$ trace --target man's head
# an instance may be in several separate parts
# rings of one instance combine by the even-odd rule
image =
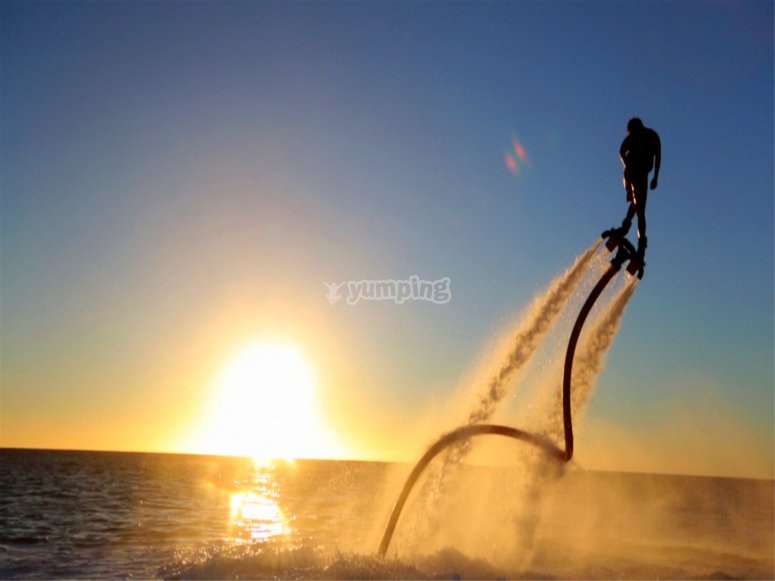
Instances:
[[[643,129],[644,127],[643,123],[641,119],[637,117],[633,117],[628,121],[627,125],[627,129],[628,133],[632,133]]]

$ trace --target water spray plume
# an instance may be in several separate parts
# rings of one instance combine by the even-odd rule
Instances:
[[[571,416],[577,418],[589,401],[596,386],[596,381],[603,367],[606,355],[619,328],[628,303],[638,285],[637,279],[630,278],[628,283],[621,288],[597,319],[595,326],[591,329],[582,344],[575,362],[572,374],[573,396],[571,402]],[[551,437],[558,440],[563,438],[563,429],[554,420],[548,428]],[[561,392],[556,392],[553,401],[552,409],[558,409],[562,407]]]
[[[554,282],[541,300],[537,300],[531,312],[535,313],[524,331],[519,333],[516,347],[509,355],[497,376],[491,381],[486,396],[481,399],[479,408],[470,415],[468,424],[444,435],[426,451],[407,479],[393,509],[377,554],[385,556],[400,515],[412,489],[427,465],[447,447],[457,451],[450,456],[455,461],[464,455],[471,437],[489,434],[520,440],[545,453],[546,457],[554,460],[560,464],[569,462],[573,458],[574,445],[572,421],[571,381],[573,377],[573,362],[581,330],[597,299],[625,262],[634,258],[636,254],[627,245],[621,244],[610,265],[593,288],[580,310],[570,336],[566,352],[562,389],[562,409],[565,446],[564,451],[545,437],[511,427],[480,423],[478,417],[489,418],[504,394],[502,386],[514,370],[527,360],[573,291],[598,247],[599,242],[588,249],[560,279]],[[607,350],[617,329],[625,307],[635,288],[634,284],[624,290],[595,329],[602,337],[584,347],[588,354],[576,372],[586,383],[587,398],[603,360],[603,355]]]
[[[479,405],[469,414],[468,424],[479,423],[489,420],[496,410],[498,404],[507,393],[508,381],[529,359],[545,336],[582,279],[601,242],[597,241],[577,258],[573,265],[550,284],[546,292],[535,298],[524,321],[517,329],[513,347],[497,374],[490,379],[485,393],[480,397]]]
[[[530,359],[546,336],[590,269],[600,243],[598,239],[590,247],[577,257],[572,265],[552,281],[544,292],[535,298],[516,328],[513,340],[498,371],[490,379],[470,414],[467,421],[468,425],[482,424],[490,420],[497,410],[499,405],[514,387],[513,378]],[[472,438],[464,437],[448,445],[442,461],[434,476],[426,480],[421,497],[430,499],[442,497],[446,494],[448,485],[473,448]]]
[[[468,418],[468,425],[484,423],[491,419],[500,403],[509,392],[510,381],[513,377],[531,357],[547,334],[589,269],[601,241],[597,240],[588,249],[578,256],[570,267],[552,281],[545,292],[535,298],[522,321],[518,326],[512,346],[499,370],[491,379]],[[445,455],[438,480],[435,484],[435,488],[442,489],[451,471],[461,464],[472,448],[472,440],[464,438],[450,446]]]
[[[592,328],[582,347],[580,355],[576,360],[577,366],[572,379],[574,388],[572,406],[574,416],[585,407],[591,396],[595,386],[595,381],[602,369],[606,355],[621,324],[622,319],[628,303],[633,295],[638,284],[637,280],[633,280],[621,289],[595,327]]]

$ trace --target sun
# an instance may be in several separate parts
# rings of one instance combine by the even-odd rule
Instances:
[[[207,411],[208,420],[203,436],[203,447],[208,453],[247,456],[259,459],[327,457],[331,453],[330,438],[320,415],[317,400],[317,381],[311,365],[298,346],[284,343],[265,342],[251,345],[241,350],[226,365],[215,383],[213,395]]]

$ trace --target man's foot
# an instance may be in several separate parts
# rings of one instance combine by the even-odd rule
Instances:
[[[626,232],[622,232],[622,229],[618,227],[612,227],[602,232],[601,237],[608,240],[617,241],[625,238]]]
[[[642,258],[634,257],[631,258],[627,267],[627,271],[632,275],[637,276],[638,280],[643,278],[645,263]]]

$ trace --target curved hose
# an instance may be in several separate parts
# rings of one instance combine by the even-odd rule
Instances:
[[[560,461],[564,461],[565,452],[559,449],[554,443],[547,439],[518,429],[506,426],[489,424],[471,424],[457,429],[443,436],[432,446],[425,453],[415,466],[408,478],[397,500],[383,536],[378,553],[382,558],[387,550],[402,510],[414,485],[427,465],[441,452],[450,445],[477,435],[494,434],[525,441],[542,449],[550,456]]]
[[[565,451],[561,449],[548,439],[519,429],[506,426],[490,424],[473,424],[461,427],[443,436],[429,448],[417,463],[407,479],[395,504],[381,541],[378,554],[381,558],[385,556],[402,510],[416,482],[429,463],[442,451],[450,445],[475,436],[488,434],[499,435],[523,441],[541,449],[557,461],[566,463],[570,461],[573,455],[574,447],[571,404],[571,382],[573,361],[578,340],[584,323],[594,304],[606,286],[619,270],[624,262],[633,256],[628,248],[621,247],[612,260],[610,266],[601,277],[582,306],[571,333],[566,353],[563,380],[563,419],[565,438]]]

